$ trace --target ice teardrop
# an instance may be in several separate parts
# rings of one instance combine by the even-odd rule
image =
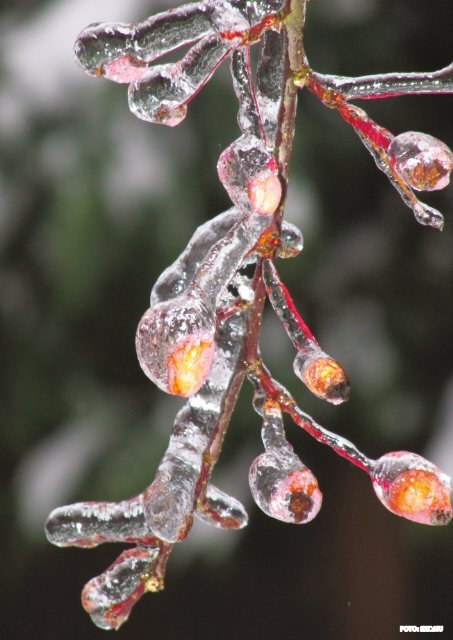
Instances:
[[[198,296],[192,294],[181,296],[162,302],[147,310],[140,321],[136,335],[136,347],[139,363],[146,375],[161,389],[168,393],[183,396],[190,396],[202,386],[211,369],[215,351],[214,337],[215,329],[215,320],[212,312],[206,303]]]
[[[451,501],[451,491],[450,478],[440,471],[437,466],[417,454],[405,451],[399,451],[386,454],[377,460],[373,471],[372,478],[373,487],[379,499],[387,509],[399,516],[419,523],[431,525],[441,525],[448,524],[453,516]]]
[[[268,216],[273,214],[277,209],[280,203],[282,195],[282,188],[278,173],[278,166],[274,157],[268,150],[262,140],[252,135],[244,135],[232,143],[220,156],[217,167],[219,177],[234,204],[244,211],[250,211],[259,215]]]
[[[444,188],[449,184],[451,172],[453,168],[453,153],[443,142],[430,135],[421,132],[407,131],[393,138],[389,148],[389,154],[391,159],[395,164],[399,172],[409,185],[416,190],[426,191],[439,190]]]
[[[285,451],[272,450],[259,455],[252,463],[249,473],[249,483],[254,500],[264,513],[283,522],[298,524],[309,522],[316,516],[320,509],[322,501],[322,495],[316,479],[310,470],[294,455]]]

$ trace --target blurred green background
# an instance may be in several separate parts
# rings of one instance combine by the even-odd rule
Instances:
[[[90,551],[56,549],[46,542],[42,529],[47,514],[54,507],[77,500],[121,499],[140,492],[152,479],[180,402],[156,391],[141,372],[135,357],[134,334],[154,280],[184,247],[197,225],[230,206],[214,170],[219,153],[238,135],[235,100],[226,68],[221,69],[190,106],[188,118],[176,129],[154,127],[134,118],[128,111],[125,87],[87,77],[72,61],[72,43],[81,28],[94,21],[136,21],[169,5],[155,0],[22,0],[0,9],[0,266],[1,434],[2,638],[89,639],[104,637],[81,608],[78,595],[85,582],[105,569],[122,549],[107,546]],[[274,375],[290,388],[303,408],[326,427],[348,437],[370,456],[407,448],[428,457],[453,475],[453,397],[452,346],[453,188],[424,198],[447,215],[443,234],[418,226],[350,129],[305,93],[300,100],[287,214],[304,232],[305,249],[297,259],[279,264],[282,275],[323,347],[341,361],[352,378],[351,400],[337,409],[309,396],[292,374],[293,349],[270,312],[263,321],[263,351]],[[243,533],[220,532],[199,526],[170,559],[165,592],[143,598],[117,638],[201,639],[298,638],[347,640],[398,638],[400,625],[445,625],[444,637],[452,637],[453,528],[433,529],[397,519],[379,504],[365,475],[288,424],[289,436],[299,454],[317,476],[324,495],[323,510],[307,527],[292,527],[269,519],[251,504],[247,482],[248,465],[261,450],[258,421],[250,406],[251,390],[245,386],[215,476],[216,483],[246,502],[252,519]],[[350,75],[397,71],[434,70],[452,60],[453,7],[450,0],[311,0],[307,22],[306,47],[312,65],[320,71]],[[424,96],[362,104],[379,123],[393,131],[422,130],[453,145],[452,97]]]

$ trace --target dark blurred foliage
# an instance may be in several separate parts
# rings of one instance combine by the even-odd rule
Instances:
[[[60,73],[55,97],[54,65],[43,66],[23,36],[36,31],[47,16],[71,16],[75,1],[19,2],[1,10],[2,56],[0,64],[1,157],[0,276],[2,415],[2,638],[88,639],[103,638],[79,605],[79,593],[85,581],[105,569],[121,549],[109,547],[92,551],[60,550],[47,544],[41,529],[47,510],[66,502],[93,499],[120,499],[140,491],[151,481],[179,403],[162,397],[140,372],[134,352],[134,332],[155,279],[183,248],[195,226],[229,206],[214,168],[220,152],[237,134],[234,99],[225,69],[218,74],[194,101],[186,121],[175,130],[154,129],[128,113],[125,88],[84,77],[76,68],[67,80]],[[297,259],[279,264],[283,276],[324,348],[337,356],[351,374],[352,394],[348,404],[335,409],[309,397],[292,374],[292,350],[270,313],[263,326],[264,349],[275,376],[293,391],[302,406],[325,426],[350,438],[371,457],[401,448],[439,455],[453,473],[453,448],[446,446],[451,429],[452,321],[453,189],[425,197],[447,215],[443,234],[418,226],[350,129],[308,94],[300,99],[288,212],[305,234],[305,249]],[[452,587],[453,528],[431,529],[397,519],[380,506],[365,475],[287,424],[294,447],[317,475],[324,494],[324,507],[315,521],[305,527],[290,527],[267,518],[249,503],[251,522],[243,534],[196,531],[171,557],[165,593],[143,598],[118,638],[207,639],[245,638],[390,639],[399,637],[399,624],[444,624],[446,638],[453,634]],[[450,62],[453,9],[450,0],[311,0],[306,31],[306,47],[312,65],[320,71],[352,75],[440,68]],[[408,97],[360,105],[391,131],[422,130],[453,145],[452,97]],[[250,389],[245,387],[227,438],[217,477],[244,499],[247,494],[247,465],[260,450],[259,423],[250,406]],[[92,15],[81,2],[86,22],[63,25],[73,36],[89,21],[142,18],[150,6],[115,2],[114,16],[106,3],[92,2]],[[53,63],[68,54],[72,44],[53,33],[37,46],[51,51]],[[37,85],[21,84],[22,73]],[[49,93],[34,90],[49,84]]]

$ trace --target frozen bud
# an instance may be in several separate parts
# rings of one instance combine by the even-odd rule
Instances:
[[[389,148],[390,158],[395,164],[399,172],[409,185],[417,190],[425,191],[440,190],[449,185],[450,175],[453,168],[453,153],[443,142],[427,134],[409,131],[394,137]]]
[[[185,103],[189,100],[190,96],[175,75],[175,65],[168,64],[152,67],[142,76],[141,80],[131,84],[129,88],[129,106],[132,112],[139,118],[153,123],[166,125],[171,127],[176,126],[183,121],[187,113],[187,107]]]
[[[262,454],[253,461],[249,473],[249,482],[253,498],[262,511],[272,517],[287,523],[301,524],[310,521],[316,516],[320,509],[322,501],[322,494],[319,489],[317,481],[311,471],[293,454],[273,450]]]
[[[278,166],[274,157],[265,146],[262,140],[252,135],[246,135],[233,142],[220,156],[217,167],[219,177],[234,204],[241,209],[265,216],[272,215],[277,209],[280,203],[282,195],[282,188],[278,173]]]
[[[293,366],[295,373],[313,394],[333,404],[339,404],[345,401],[349,398],[350,389],[348,377],[340,364],[336,361],[328,357],[312,355],[304,351],[300,351],[297,355],[294,361]]]
[[[151,572],[159,554],[159,549],[146,547],[136,547],[122,553],[117,559],[105,572],[89,581],[85,586],[82,592],[82,605],[97,626],[105,630],[118,629],[128,618],[133,607],[148,588],[147,583],[148,576]],[[161,590],[164,586],[160,583],[156,590]]]
[[[397,515],[419,523],[431,525],[441,525],[448,524],[453,516],[451,501],[451,491],[450,478],[444,474],[432,463],[417,454],[404,451],[387,453],[376,461],[372,476],[373,487],[378,497],[385,507]]]
[[[168,126],[176,126],[185,118],[187,111],[187,105],[210,78],[229,51],[227,47],[221,44],[216,37],[206,37],[191,48],[181,61],[174,64],[167,64],[151,67],[144,73],[140,79],[130,85],[129,90],[129,106],[134,115],[144,120],[157,124],[164,124]]]
[[[214,336],[215,332],[215,320],[212,311],[202,299],[194,295],[185,295],[162,302],[147,310],[140,321],[136,335],[136,349],[140,365],[144,372],[160,389],[175,395],[189,396],[199,390],[210,372],[215,352]]]
[[[75,43],[74,52],[76,59],[85,71],[91,75],[98,76],[104,75],[105,68],[120,58],[122,58],[127,50],[133,50],[132,41],[132,24],[123,23],[94,23],[82,31],[79,35]]]

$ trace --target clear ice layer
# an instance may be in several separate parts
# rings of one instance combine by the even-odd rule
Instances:
[[[227,529],[240,529],[246,526],[248,522],[248,515],[243,505],[235,498],[225,493],[213,485],[208,485],[204,502],[198,505],[195,515],[205,523],[218,528]]]
[[[213,309],[204,301],[202,296],[191,291],[189,295],[185,294],[173,299],[159,303],[146,311],[139,323],[136,335],[136,349],[140,366],[147,376],[161,389],[169,393],[177,393],[178,375],[184,375],[184,368],[190,369],[187,375],[193,374],[195,387],[191,389],[191,393],[195,392],[202,384],[210,369],[214,354],[213,344],[215,329],[215,320]],[[179,393],[179,395],[189,395],[189,393]]]
[[[152,534],[167,542],[176,542],[186,535],[190,527],[195,498],[195,494],[204,461],[215,441],[223,415],[225,394],[234,380],[234,371],[242,350],[242,342],[246,329],[244,314],[237,314],[223,322],[217,332],[215,358],[209,378],[203,386],[177,414],[171,433],[169,445],[156,473],[155,480],[144,493],[144,506],[147,523]],[[237,514],[239,521],[241,516]]]
[[[146,590],[146,576],[152,572],[153,565],[159,558],[159,548],[136,547],[122,553],[117,559],[105,572],[89,581],[85,586],[82,593],[82,604],[84,608],[98,627],[105,630],[118,629],[128,618],[132,608]]]
[[[139,80],[132,83],[129,88],[129,106],[132,112],[141,119],[156,124],[163,124],[169,126],[176,126],[185,118],[187,111],[187,105],[209,79],[217,67],[229,52],[229,48],[221,43],[214,35],[203,39],[192,48],[180,62],[150,67]]]

